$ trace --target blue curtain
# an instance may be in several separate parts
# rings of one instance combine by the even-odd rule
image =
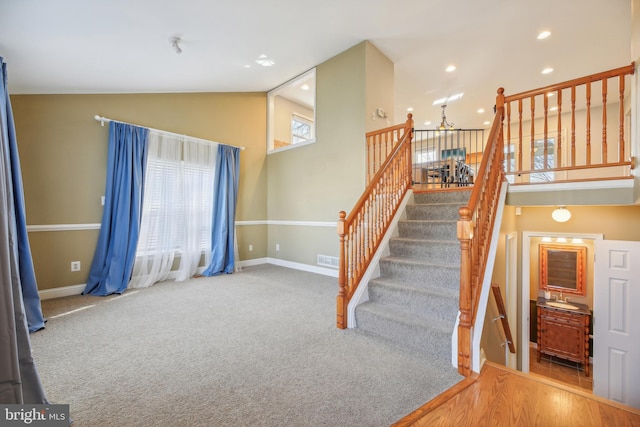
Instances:
[[[85,289],[82,293],[102,296],[124,292],[130,279],[133,267],[140,226],[144,175],[147,153],[147,141],[148,129],[127,124],[111,121],[109,131],[109,143],[107,167],[107,179],[105,195],[105,202],[99,238]]]
[[[13,200],[17,235],[19,270],[23,299],[30,333],[44,328],[44,322],[29,242],[27,234],[23,189],[20,163],[15,132],[15,128],[9,95],[6,85],[6,64],[2,63],[3,70],[2,105],[2,129],[7,142],[10,159],[10,177],[13,189]]]
[[[212,236],[212,261],[202,274],[208,276],[234,272],[235,258],[234,252],[235,232],[235,214],[237,201],[239,174],[239,148],[220,144],[218,150],[214,186],[214,206]]]
[[[39,329],[44,326],[26,231],[26,224],[21,176],[13,116],[7,86],[6,64],[0,56],[0,237],[0,403],[25,403],[44,404],[48,403],[32,356],[29,333],[30,329]]]

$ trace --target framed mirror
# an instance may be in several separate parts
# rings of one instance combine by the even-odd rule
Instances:
[[[315,121],[316,74],[314,68],[274,89],[267,94],[268,109],[267,132],[267,153],[272,153],[310,144],[316,142],[315,130],[316,126]]]
[[[539,251],[540,279],[540,289],[547,290],[553,292],[561,292],[565,294],[586,295],[586,247],[582,246],[571,246],[544,244],[539,244]]]

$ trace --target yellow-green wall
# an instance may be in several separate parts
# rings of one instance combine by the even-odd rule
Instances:
[[[377,120],[372,126],[370,105],[389,104],[388,110],[393,111],[393,64],[368,42],[363,42],[316,67],[316,143],[274,153],[268,155],[268,179],[269,257],[312,266],[316,265],[318,254],[338,256],[338,240],[335,224],[340,210],[349,211],[365,189],[365,135],[370,126],[387,127],[386,121]],[[376,84],[368,85],[371,80]]]
[[[266,118],[266,93],[194,93],[190,94],[165,94],[15,95],[11,97],[22,169],[27,219],[30,230],[37,226],[63,227],[63,231],[29,231],[39,290],[85,283],[98,236],[96,225],[100,223],[102,214],[101,198],[105,190],[108,126],[103,127],[93,117],[97,114],[114,119],[247,148],[241,154],[240,184],[237,217],[238,221],[265,220],[267,211]],[[238,242],[251,241],[255,247],[252,252],[241,250],[240,259],[266,257],[267,228],[263,225],[238,228]],[[82,271],[70,272],[70,261],[81,261]],[[65,225],[80,226],[81,230],[69,230]]]

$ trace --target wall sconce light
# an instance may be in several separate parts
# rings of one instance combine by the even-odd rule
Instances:
[[[571,212],[563,206],[561,206],[557,208],[552,212],[552,217],[554,221],[562,223],[567,222],[571,217]]]

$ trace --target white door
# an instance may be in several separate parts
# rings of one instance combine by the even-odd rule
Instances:
[[[595,241],[594,298],[594,327],[593,394],[640,409],[640,242],[603,240]]]

